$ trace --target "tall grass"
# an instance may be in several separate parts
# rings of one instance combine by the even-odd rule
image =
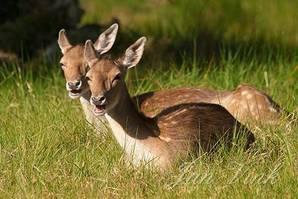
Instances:
[[[165,0],[161,1],[149,0],[124,0],[120,1],[112,0],[101,1],[103,0],[89,1],[81,0],[81,3],[86,12],[82,20],[81,24],[92,23],[102,23],[109,22],[114,17],[119,19],[124,31],[128,29],[143,35],[147,35],[156,38],[169,38],[176,42],[179,40],[191,40],[201,35],[208,37],[213,37],[216,39],[239,42],[247,42],[257,40],[272,43],[279,43],[292,46],[297,46],[298,42],[298,23],[296,19],[298,16],[296,9],[298,5],[298,1],[284,0],[267,0],[263,1],[253,0],[236,1],[232,0],[212,0],[208,1],[200,0],[177,0],[171,1]]]
[[[0,113],[0,195],[4,198],[26,198],[55,197],[62,198],[84,197],[88,198],[101,197],[160,197],[164,198],[175,197],[282,197],[293,197],[298,194],[297,169],[298,163],[297,124],[292,124],[291,130],[285,127],[289,124],[286,120],[276,127],[267,126],[258,131],[254,151],[251,155],[235,148],[231,151],[222,150],[210,156],[204,155],[196,159],[187,160],[182,164],[165,173],[143,168],[136,169],[126,166],[123,160],[123,153],[109,132],[100,135],[86,124],[79,102],[69,99],[64,89],[64,81],[56,63],[40,66],[39,77],[33,76],[31,71],[23,72],[16,66],[1,66]],[[130,93],[133,95],[152,90],[159,89],[186,86],[203,86],[218,89],[232,89],[240,83],[245,82],[264,90],[289,111],[297,114],[297,99],[298,95],[297,74],[297,60],[291,61],[282,59],[272,62],[259,62],[256,58],[243,60],[239,55],[231,53],[228,49],[223,49],[220,61],[216,63],[193,62],[187,59],[180,66],[173,63],[163,64],[154,68],[148,63],[142,63],[128,74],[127,81]]]
[[[152,0],[143,1],[131,0],[124,0],[120,2],[115,0],[100,1],[102,0],[89,1],[81,0],[82,7],[86,12],[81,21],[81,25],[92,23],[110,24],[113,19],[117,19],[120,24],[120,31],[118,37],[120,42],[115,45],[123,49],[133,42],[136,38],[144,35],[149,38],[146,52],[150,55],[150,59],[155,63],[159,60],[162,62],[171,60],[180,65],[185,59],[190,57],[209,60],[218,58],[221,46],[229,46],[229,51],[235,53],[240,49],[239,53],[246,57],[252,55],[241,50],[242,49],[249,49],[259,57],[256,59],[264,59],[268,53],[271,57],[269,59],[276,59],[276,55],[282,55],[288,57],[293,57],[293,52],[297,51],[298,43],[298,23],[296,19],[298,15],[295,9],[298,5],[297,1],[285,0],[264,1],[250,0],[241,1],[227,0],[213,0],[209,1],[199,0],[164,0],[160,1]],[[287,51],[288,53],[279,53],[279,51]]]
[[[162,173],[149,169],[128,167],[123,160],[123,153],[110,132],[96,133],[93,128],[86,124],[79,102],[68,98],[64,87],[65,83],[57,59],[51,62],[18,64],[6,63],[0,64],[0,198],[133,198],[158,197],[162,198],[201,197],[223,198],[258,197],[290,198],[298,195],[298,130],[297,121],[290,124],[285,117],[279,126],[266,126],[257,130],[255,147],[250,155],[236,148],[230,151],[223,149],[212,155],[189,159],[167,172]],[[284,108],[297,116],[298,88],[298,52],[296,48],[298,44],[297,2],[288,0],[260,1],[252,0],[248,1],[216,0],[207,1],[199,0],[151,1],[121,0],[91,1],[81,0],[82,6],[86,11],[81,24],[110,22],[112,17],[119,17],[121,25],[120,34],[116,46],[134,41],[142,34],[150,38],[142,63],[128,73],[126,81],[131,95],[167,88],[190,86],[220,89],[233,89],[241,83],[247,83],[265,91]],[[215,53],[213,48],[209,49],[215,42],[217,48]],[[208,49],[212,55],[206,59]],[[175,61],[176,56],[180,57],[180,62]],[[155,54],[160,54],[157,60]]]

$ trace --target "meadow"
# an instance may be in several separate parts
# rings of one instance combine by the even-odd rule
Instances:
[[[278,126],[264,126],[256,131],[256,141],[251,154],[236,147],[229,150],[222,149],[211,155],[203,155],[196,159],[188,159],[180,165],[167,172],[159,172],[152,169],[126,167],[123,158],[123,153],[109,131],[98,133],[86,123],[79,101],[72,100],[67,96],[64,79],[57,58],[45,59],[37,63],[16,63],[2,62],[0,69],[0,198],[153,198],[207,197],[216,198],[255,198],[282,197],[293,198],[298,195],[298,128],[297,121],[289,121],[285,115]],[[238,5],[229,0],[213,1],[206,3],[202,1],[177,1],[170,5],[158,5],[153,13],[151,5],[144,1],[142,5],[130,0],[117,4],[112,0],[105,3],[99,0],[92,3],[82,0],[82,6],[86,11],[82,24],[101,21],[105,22],[115,15],[121,19],[122,24],[119,37],[115,44],[117,53],[125,48],[124,44],[135,41],[139,35],[147,35],[151,41],[145,51],[144,58],[138,66],[129,72],[126,80],[131,96],[154,90],[187,86],[212,88],[222,90],[235,88],[241,83],[246,83],[264,91],[290,113],[297,116],[298,112],[298,73],[297,28],[293,24],[292,18],[298,13],[294,11],[295,1],[277,1],[265,12],[264,3],[256,4],[257,1],[244,1]],[[250,14],[257,17],[250,22]],[[244,15],[239,8],[246,9]],[[222,18],[223,9],[227,14]],[[213,37],[207,37],[211,32]]]

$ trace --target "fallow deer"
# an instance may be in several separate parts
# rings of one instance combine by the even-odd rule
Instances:
[[[230,91],[218,91],[205,88],[178,88],[160,91],[156,91],[147,93],[134,97],[134,101],[138,104],[142,113],[148,117],[153,117],[165,109],[177,105],[185,103],[196,103],[200,102],[220,104],[224,107],[239,121],[250,126],[255,126],[258,122],[267,123],[275,123],[280,117],[282,112],[280,107],[267,95],[263,92],[253,87],[246,85],[239,85],[236,90]],[[88,85],[85,82],[85,76],[88,66],[83,56],[83,45],[71,45],[67,37],[64,29],[59,32],[58,42],[63,54],[60,62],[63,70],[66,81],[66,88],[69,92],[69,96],[74,99],[79,97],[86,117],[89,122],[96,126],[100,126],[103,121],[91,114],[91,107],[89,102],[90,94]],[[112,46],[115,40],[118,28],[118,24],[115,24],[101,34],[95,44],[95,48],[100,55],[108,51]]]
[[[233,135],[238,134],[244,135],[247,147],[254,141],[254,137],[252,133],[239,123],[226,109],[219,105],[203,103],[183,104],[166,109],[153,118],[146,117],[138,111],[129,95],[124,79],[127,70],[137,65],[141,58],[143,53],[146,38],[142,37],[129,47],[121,58],[114,60],[106,58],[98,58],[97,54],[90,40],[86,41],[84,56],[90,68],[86,75],[87,81],[91,91],[90,103],[94,106],[94,114],[98,116],[105,116],[117,141],[124,150],[126,154],[134,165],[138,165],[143,162],[150,162],[150,164],[162,169],[165,169],[172,165],[175,161],[186,156],[190,153],[197,153],[202,150],[208,152],[215,148],[221,139],[225,144],[230,145],[232,140]]]
[[[72,45],[67,38],[66,33],[64,29],[59,31],[58,43],[60,48],[63,55],[60,61],[61,67],[63,71],[66,82],[66,88],[68,92],[70,98],[75,99],[79,98],[85,115],[88,122],[96,126],[100,127],[103,121],[99,118],[94,117],[94,116],[91,112],[92,108],[89,102],[90,98],[90,91],[88,86],[85,80],[85,76],[88,68],[88,65],[84,58],[83,54],[84,50],[84,45]],[[117,33],[118,29],[118,25],[116,23],[112,25],[99,36],[94,45],[95,49],[100,56],[110,50],[113,45],[116,38]]]

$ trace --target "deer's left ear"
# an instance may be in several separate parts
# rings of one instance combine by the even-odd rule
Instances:
[[[84,57],[87,62],[90,68],[91,67],[95,64],[95,63],[97,60],[97,53],[95,49],[94,48],[93,44],[91,40],[88,40],[85,42]]]
[[[118,24],[116,23],[112,25],[106,30],[101,34],[100,35],[97,40],[94,44],[94,47],[99,54],[103,54],[110,50],[112,47],[115,41],[118,30]]]
[[[66,51],[72,47],[72,46],[68,40],[67,36],[66,35],[65,29],[61,29],[59,32],[58,40],[58,44],[61,50],[62,54],[65,54]]]
[[[124,54],[117,62],[121,65],[125,67],[127,69],[131,68],[137,65],[139,62],[143,54],[145,44],[147,39],[145,38],[147,37],[142,37],[139,39],[126,50]]]

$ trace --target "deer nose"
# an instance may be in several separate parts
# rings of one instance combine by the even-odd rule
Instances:
[[[105,103],[106,99],[104,96],[99,96],[97,97],[93,97],[91,98],[94,104],[99,105],[103,105]]]
[[[82,85],[82,81],[76,81],[74,82],[68,82],[67,84],[70,89],[75,90],[80,89],[81,85]]]

